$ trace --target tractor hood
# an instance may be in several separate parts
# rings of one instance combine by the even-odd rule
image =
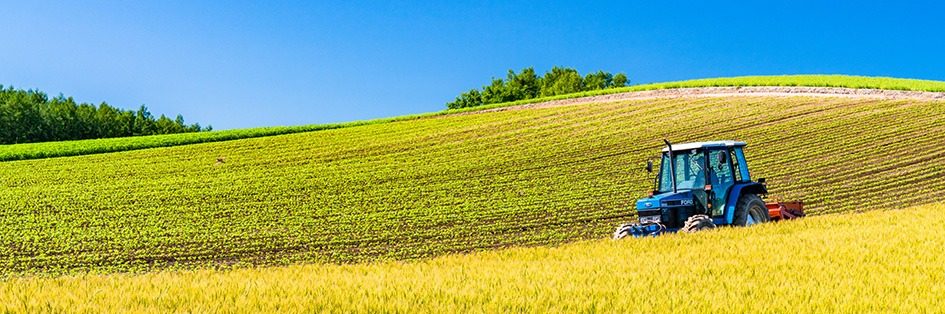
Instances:
[[[655,210],[662,207],[673,206],[689,206],[693,205],[693,196],[690,190],[685,190],[675,193],[669,192],[660,194],[647,198],[639,199],[636,204],[636,210],[641,211]]]

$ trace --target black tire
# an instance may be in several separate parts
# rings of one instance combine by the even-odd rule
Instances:
[[[629,227],[632,224],[623,224],[625,225],[618,226],[613,236],[613,240],[619,240],[626,237],[630,236]]]
[[[738,226],[747,226],[749,214],[755,223],[767,223],[770,219],[765,204],[758,195],[752,194],[745,194],[740,197],[736,205],[735,209],[733,225]]]
[[[679,230],[686,233],[691,233],[706,229],[711,229],[716,227],[712,220],[709,216],[705,215],[695,215],[688,218],[683,227]]]

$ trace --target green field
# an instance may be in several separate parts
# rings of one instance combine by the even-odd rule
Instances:
[[[167,147],[183,145],[251,138],[325,130],[397,121],[404,121],[426,116],[428,115],[409,115],[398,117],[372,120],[300,126],[291,126],[269,127],[215,131],[129,137],[52,142],[29,143],[0,145],[0,161],[23,160],[75,156],[153,148]]]
[[[945,108],[941,102],[908,100],[893,101],[813,97],[716,97],[712,98],[654,99],[465,115],[451,115],[294,134],[93,155],[0,163],[0,225],[0,272],[4,275],[142,271],[161,269],[293,264],[299,262],[349,263],[390,259],[409,259],[514,246],[548,245],[607,237],[618,223],[632,220],[631,203],[647,191],[652,178],[641,169],[644,161],[656,155],[664,137],[678,142],[715,139],[747,140],[747,155],[754,177],[767,177],[774,198],[806,200],[813,215],[902,207],[937,202],[945,195],[945,155],[938,146],[945,140]]]
[[[795,86],[860,88],[917,91],[945,92],[945,82],[925,80],[839,75],[782,75],[780,76],[751,76],[701,79],[671,82],[644,84],[618,88],[553,96],[485,106],[361,121],[285,127],[270,127],[181,134],[58,142],[0,145],[0,161],[19,160],[82,155],[171,146],[269,136],[392,122],[434,117],[449,114],[564,99],[639,91],[679,88],[743,86]]]
[[[155,272],[141,275],[121,274],[15,278],[0,282],[0,311],[100,313],[107,312],[162,313],[181,312],[270,313],[274,312],[363,313],[464,313],[469,312],[612,313],[935,313],[945,308],[945,255],[940,253],[945,243],[945,205],[937,204],[908,209],[832,215],[738,229],[724,228],[691,235],[682,234],[625,241],[596,240],[548,248],[520,248],[466,255],[455,255],[413,262],[390,262],[350,265],[308,265],[216,271]]]

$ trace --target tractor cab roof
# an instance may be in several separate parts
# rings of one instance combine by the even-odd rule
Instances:
[[[690,150],[698,148],[712,148],[735,147],[743,147],[747,145],[745,142],[735,141],[708,141],[706,142],[698,142],[677,144],[673,144],[672,147],[673,151],[683,151]],[[661,152],[668,152],[670,148],[664,147]]]

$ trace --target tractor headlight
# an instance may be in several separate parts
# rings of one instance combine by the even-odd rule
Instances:
[[[641,216],[640,218],[640,222],[641,224],[654,223],[660,223],[660,220],[661,216],[657,216]]]

